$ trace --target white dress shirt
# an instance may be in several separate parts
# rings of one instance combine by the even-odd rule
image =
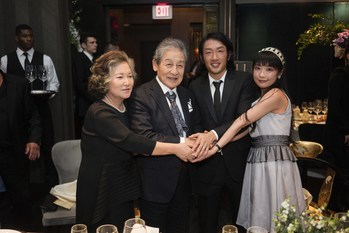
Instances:
[[[47,78],[48,78],[47,83],[47,90],[58,92],[59,86],[59,82],[55,69],[52,59],[48,56],[44,54],[43,57],[43,65],[47,66],[48,67]],[[25,58],[24,51],[18,48],[17,47],[16,51],[19,61],[23,68],[24,70],[24,62]],[[1,70],[5,73],[7,73],[8,58],[5,54],[1,59]],[[28,55],[28,59],[31,63],[33,57],[34,51],[33,47],[31,49],[27,51]]]

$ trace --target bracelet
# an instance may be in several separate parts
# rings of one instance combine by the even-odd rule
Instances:
[[[218,151],[216,151],[222,155],[223,155],[222,147],[218,144],[216,142],[215,146],[218,148]]]

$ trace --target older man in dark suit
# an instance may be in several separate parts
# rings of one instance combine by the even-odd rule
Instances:
[[[40,118],[38,113],[35,109],[32,98],[30,94],[29,84],[26,79],[12,75],[5,74],[0,70],[0,175],[2,178],[14,209],[15,225],[6,225],[6,222],[2,222],[2,227],[19,228],[23,230],[24,224],[23,220],[29,219],[31,208],[30,202],[29,181],[29,161],[38,159],[40,155],[41,128],[40,123]],[[2,209],[1,212],[7,211]]]
[[[167,38],[162,41],[158,46],[155,52],[152,63],[154,70],[157,74],[156,78],[136,89],[129,105],[131,123],[131,127],[134,132],[145,136],[150,139],[165,142],[179,143],[180,142],[184,143],[189,135],[195,130],[197,118],[194,100],[190,92],[183,87],[179,86],[183,78],[187,56],[187,52],[183,42],[177,39]],[[187,163],[181,161],[174,155],[169,156],[155,157],[139,157],[137,160],[140,170],[143,192],[140,202],[141,215],[145,220],[148,225],[160,228],[160,232],[167,233],[185,233],[189,231],[189,207],[191,191],[190,184],[189,168]]]
[[[81,138],[81,130],[84,120],[86,113],[89,107],[95,100],[93,96],[88,93],[88,81],[91,74],[90,67],[93,65],[94,55],[97,51],[97,40],[95,36],[91,33],[82,33],[80,40],[81,48],[82,46],[83,51],[78,53],[77,54],[73,61],[72,67],[73,75],[73,80],[75,91],[76,98],[75,101],[75,138]]]
[[[207,35],[201,42],[199,48],[200,59],[207,71],[204,75],[193,80],[190,87],[197,101],[201,117],[201,126],[208,132],[200,136],[205,137],[212,143],[223,135],[232,122],[249,108],[250,108],[252,101],[256,99],[256,89],[254,89],[253,80],[251,74],[235,71],[233,56],[233,47],[232,43],[227,36],[219,32],[214,32]],[[228,192],[231,200],[232,219],[227,221],[235,223],[239,206],[243,179],[247,156],[250,146],[250,138],[246,136],[237,141],[229,143],[223,150],[223,156],[219,153],[193,166],[193,185],[195,192],[198,196],[200,233],[210,233],[217,232],[219,211],[222,197],[222,192],[225,188]],[[197,150],[196,145],[192,149]]]

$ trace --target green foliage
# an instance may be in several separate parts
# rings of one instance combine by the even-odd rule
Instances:
[[[333,17],[329,17],[322,14],[310,14],[308,15],[314,19],[318,19],[319,21],[309,26],[307,30],[300,35],[296,43],[298,46],[297,54],[299,60],[303,53],[304,49],[306,49],[309,45],[314,44],[325,45],[329,46],[332,45],[332,40],[336,37],[338,33],[349,27],[349,25],[340,20],[338,20]]]

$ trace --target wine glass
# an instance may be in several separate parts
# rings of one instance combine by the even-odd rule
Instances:
[[[317,117],[317,119],[319,114],[322,110],[322,101],[320,100],[316,100],[314,103],[314,110],[312,110],[316,113]]]
[[[306,110],[307,112],[307,106],[308,108],[307,104],[308,103],[304,101],[301,103],[301,107],[303,114]]]
[[[38,78],[42,81],[43,85],[43,90],[47,89],[45,87],[45,82],[46,82],[48,78],[47,76],[48,70],[48,66],[43,65],[39,65],[38,68]]]
[[[25,78],[28,79],[28,80],[31,85],[31,91],[33,88],[33,83],[37,77],[36,66],[30,65],[26,65],[25,70]]]
[[[322,113],[325,115],[327,115],[328,109],[328,102],[324,100],[323,103]]]
[[[84,224],[76,224],[72,226],[71,229],[71,233],[85,233],[89,232],[87,230],[87,226]]]
[[[310,115],[314,110],[314,103],[312,102],[308,102],[308,106],[307,104],[308,108],[307,109]]]
[[[123,233],[144,233],[148,232],[146,230],[145,221],[143,219],[139,218],[133,218],[126,220],[124,226]]]
[[[114,225],[110,224],[107,224],[99,226],[96,230],[96,233],[118,233],[117,227]]]
[[[238,230],[236,226],[232,225],[224,225],[222,228],[222,233],[238,233]]]
[[[247,229],[247,233],[268,233],[268,231],[264,228],[256,226],[252,226]]]
[[[338,226],[338,230],[342,230],[349,228],[349,218],[347,213],[345,212],[339,212],[334,215],[334,219],[337,219],[339,221]],[[341,232],[343,231],[339,231]]]

